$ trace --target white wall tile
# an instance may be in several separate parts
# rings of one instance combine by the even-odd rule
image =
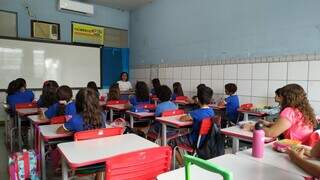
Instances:
[[[227,64],[229,65],[224,65],[224,79],[237,79],[237,65],[235,64]]]
[[[237,84],[237,80],[231,79],[225,79],[224,81],[224,85],[229,84],[227,83],[232,83]]]
[[[320,115],[320,102],[318,101],[310,101],[310,103],[312,107],[313,108],[316,115]]]
[[[209,65],[205,66],[201,66],[201,80],[211,80],[211,66]]]
[[[200,84],[200,80],[191,80],[190,83],[190,90],[193,92],[197,92],[197,88],[196,87]]]
[[[146,69],[140,68],[136,70],[136,78],[140,79],[144,79],[145,77],[145,70]]]
[[[308,62],[306,61],[299,61],[295,62],[288,62],[288,80],[308,80]]]
[[[238,88],[237,93],[239,95],[250,96],[251,94],[251,80],[238,80],[237,85]]]
[[[269,96],[268,95],[268,81],[266,80],[253,80],[252,83],[252,96],[265,97]]]
[[[174,75],[173,79],[178,79],[178,80],[182,79],[182,71],[183,67],[174,67],[173,70],[173,77]]]
[[[238,96],[239,98],[240,105],[243,104],[247,103],[251,103],[251,97],[249,96]]]
[[[256,63],[258,64],[253,64],[252,67],[252,79],[256,79],[267,80],[268,78],[268,74],[269,64],[267,63]]]
[[[275,102],[274,98],[268,98],[268,106],[278,106],[279,104],[280,103]]]
[[[309,100],[314,101],[320,101],[320,81],[309,81],[308,84],[308,92]]]
[[[156,68],[151,68],[150,71],[151,74],[150,75],[151,79],[149,80],[155,79],[153,78],[158,78],[158,69]]]
[[[267,98],[259,97],[252,97],[251,101],[254,105],[256,107],[262,107],[268,104],[268,99]]]
[[[166,79],[171,79],[172,81],[173,77],[173,67],[167,67],[166,70]]]
[[[287,84],[286,81],[276,81],[272,80],[270,81],[269,82],[268,93],[268,97],[274,97],[275,95],[275,93],[274,93],[276,89],[280,88]]]
[[[212,79],[218,79],[222,80],[224,77],[223,78],[224,74],[223,76],[224,69],[224,65],[213,65],[211,69],[212,73]]]
[[[237,72],[238,74],[238,79],[243,79],[247,80],[252,78],[252,65],[250,64],[240,64],[239,63]]]
[[[145,79],[150,79],[151,71],[151,69],[150,68],[146,68],[145,71]]]
[[[191,79],[196,80],[200,80],[200,66],[192,66],[191,69]]]
[[[308,81],[288,81],[287,84],[297,84],[301,86],[302,86],[306,93],[307,91],[308,93]]]
[[[189,80],[191,76],[191,67],[189,66],[184,66],[182,69],[182,79]]]
[[[309,80],[320,80],[320,61],[310,61],[309,64]]]
[[[166,77],[166,68],[159,68],[159,78],[161,79],[165,79]]]
[[[286,80],[287,78],[287,62],[283,62],[279,63],[270,63],[269,66],[269,79],[272,80]]]
[[[202,85],[203,84],[204,84],[209,87],[212,88],[212,84],[211,80],[202,80],[200,81]]]
[[[222,80],[212,80],[212,86],[214,93],[224,94],[224,81]]]
[[[184,91],[191,91],[190,84],[190,80],[181,80],[180,82],[182,85]]]

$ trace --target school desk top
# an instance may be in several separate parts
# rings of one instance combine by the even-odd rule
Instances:
[[[283,170],[285,170],[293,174],[299,175],[305,177],[310,177],[310,175],[309,175],[300,168],[294,164],[290,161],[288,155],[284,153],[280,153],[273,150],[272,147],[272,143],[268,143],[270,144],[266,144],[264,150],[264,154],[263,158],[255,158],[251,156],[252,149],[250,149],[243,151],[238,152],[237,155],[243,157],[247,159],[251,159],[259,162],[274,166]],[[314,163],[320,165],[320,161],[314,160],[310,161]]]
[[[28,116],[28,117],[31,121],[33,124],[45,124],[50,122],[50,120],[46,119],[41,119],[40,120],[39,115],[32,115]]]
[[[106,105],[106,107],[111,109],[114,110],[123,111],[124,110],[128,110],[128,104],[116,104],[114,105]]]
[[[250,115],[259,116],[257,117],[267,116],[268,114],[264,112],[257,112],[252,110],[244,109],[240,109],[239,107],[238,112],[245,113]]]
[[[252,141],[253,137],[253,132],[241,129],[240,126],[236,125],[237,126],[233,126],[226,128],[221,129],[221,132],[226,135],[240,139],[251,141]],[[273,141],[273,138],[267,137],[265,138],[265,142],[269,142]]]
[[[114,136],[104,138],[92,139],[90,140],[78,141],[63,143],[58,144],[58,148],[67,161],[70,167],[75,168],[83,166],[95,164],[99,163],[104,162],[109,158],[117,155],[127,153],[144,149],[149,148],[157,147],[160,146],[146,139],[141,137],[134,134],[126,134],[122,135]]]
[[[184,100],[174,100],[173,102],[180,105],[186,105],[190,104],[188,101]]]
[[[16,109],[16,113],[17,112],[19,116],[24,116],[38,114],[39,112],[39,108],[22,108],[20,109]],[[46,111],[48,109],[46,108],[41,108],[42,111]]]
[[[173,125],[177,127],[183,127],[192,125],[194,123],[191,121],[180,121],[180,117],[185,115],[187,114],[183,114],[183,115],[170,116],[166,117],[157,117],[156,120],[162,123]]]
[[[99,105],[101,106],[105,106],[106,105],[106,101],[99,101]]]
[[[209,108],[210,107],[216,110],[222,110],[226,109],[226,106],[221,106],[214,104],[209,104]]]
[[[302,180],[303,178],[298,175],[290,173],[286,171],[267,164],[261,163],[256,161],[231,154],[228,154],[221,156],[208,160],[213,163],[232,172],[233,172],[233,176],[234,180],[290,180]],[[190,169],[191,179],[198,180],[223,180],[222,176],[205,170],[198,167],[192,164]],[[185,180],[185,168],[179,168],[179,169],[165,173],[161,174],[156,178],[159,180]]]
[[[74,134],[70,132],[70,133],[57,134],[56,132],[57,130],[62,124],[53,124],[51,125],[45,125],[39,126],[39,129],[40,133],[44,139],[45,141],[49,141],[51,139],[61,138],[72,137],[73,135]]]
[[[153,112],[133,112],[128,110],[128,111],[125,112],[130,115],[131,115],[136,118],[140,119],[144,118],[153,117],[155,116],[155,113]]]

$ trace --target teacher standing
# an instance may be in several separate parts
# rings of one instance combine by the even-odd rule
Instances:
[[[117,82],[119,86],[119,88],[121,92],[126,91],[130,91],[132,89],[132,85],[131,84],[128,80],[128,73],[126,72],[122,72],[120,75],[120,79],[122,79]]]

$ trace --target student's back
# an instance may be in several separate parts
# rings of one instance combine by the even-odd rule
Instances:
[[[43,107],[48,108],[54,104],[57,103],[58,100],[57,95],[57,90],[59,87],[58,83],[57,82],[52,80],[49,80],[44,82],[42,90],[42,94],[40,96],[39,100],[37,101],[38,107]]]
[[[228,96],[225,101],[226,105],[226,118],[230,121],[234,123],[236,123],[238,117],[239,99],[237,95],[235,95],[236,91],[237,91],[237,87],[235,84],[231,83],[225,85],[225,93],[230,96]]]
[[[172,93],[169,87],[164,85],[163,85],[159,87],[158,97],[160,101],[160,102],[157,106],[155,112],[155,116],[159,117],[160,116],[161,116],[164,111],[174,110],[178,108],[177,107],[174,103],[170,101],[172,94]]]
[[[34,94],[31,90],[27,90],[26,87],[26,83],[24,79],[20,78],[18,78],[18,79],[14,81],[14,85],[11,86],[15,86],[15,88],[10,90],[15,92],[11,92],[9,96],[9,93],[7,97],[7,102],[9,105],[10,109],[14,111],[15,109],[15,105],[21,103],[29,103],[33,101],[34,99]]]

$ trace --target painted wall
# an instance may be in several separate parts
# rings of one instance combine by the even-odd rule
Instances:
[[[155,0],[154,2],[131,13],[130,20],[130,37],[131,65],[156,64],[175,64],[188,63],[192,61],[210,61],[213,59],[223,59],[233,57],[248,57],[292,54],[320,52],[320,12],[317,7],[320,7],[320,1],[316,0],[301,1],[301,0],[227,0]]]
[[[67,42],[71,42],[71,21],[75,21],[80,22],[105,26],[118,28],[123,29],[129,29],[129,12],[125,11],[122,11],[102,6],[96,5],[94,6],[95,12],[93,16],[87,16],[66,12],[61,12],[57,10],[57,0],[28,0],[29,7],[33,15],[39,20],[60,23],[60,32],[61,40]],[[29,38],[31,29],[30,26],[30,20],[35,18],[29,18],[25,5],[24,0],[0,0],[0,10],[4,10],[18,12],[18,36],[20,37]]]

